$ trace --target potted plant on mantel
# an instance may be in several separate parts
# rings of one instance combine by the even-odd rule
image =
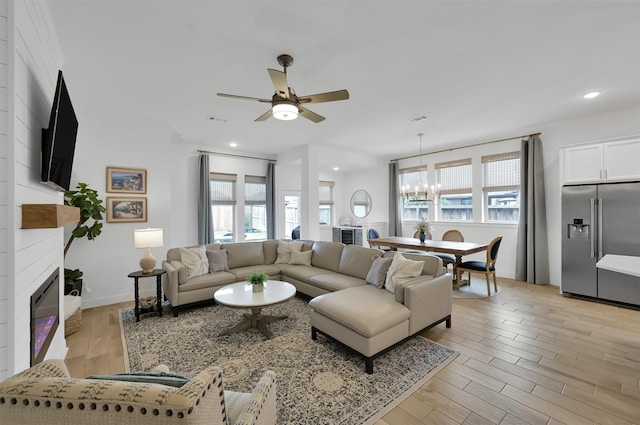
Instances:
[[[262,292],[264,288],[264,283],[270,278],[267,274],[263,272],[254,272],[247,277],[247,281],[252,285],[252,292]]]
[[[85,237],[91,241],[101,234],[103,214],[106,210],[102,205],[102,201],[98,196],[98,192],[88,187],[87,183],[77,183],[78,190],[66,191],[64,195],[65,199],[64,201],[65,205],[78,207],[80,211],[80,220],[72,232],[64,248],[64,257],[66,258],[67,253],[73,241],[77,238],[81,238]],[[69,269],[65,268],[64,272],[65,276],[65,294],[68,294],[71,290],[76,289],[81,293],[83,272],[78,269]]]

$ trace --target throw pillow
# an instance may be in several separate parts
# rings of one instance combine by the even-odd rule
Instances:
[[[390,292],[395,293],[395,287],[396,283],[401,282],[408,279],[417,277],[421,275],[424,264],[424,262],[407,259],[401,255],[398,251],[394,256],[388,271],[385,283],[385,288]]]
[[[111,375],[92,375],[87,377],[87,379],[111,380],[140,383],[145,383],[160,384],[179,388],[190,381],[189,378],[179,375],[163,372],[155,373],[153,372],[141,373],[123,373]]]
[[[208,259],[209,269],[209,273],[213,273],[221,271],[229,271],[228,263],[227,258],[227,251],[222,249],[220,250],[207,250],[206,253]]]
[[[277,258],[274,264],[289,264],[291,257],[291,252],[294,251],[300,252],[302,250],[303,244],[299,242],[287,241],[278,241],[277,254]]]
[[[288,264],[297,265],[304,265],[311,266],[311,259],[313,251],[311,250],[304,251],[300,251],[300,252],[292,250],[291,253],[291,258]]]
[[[374,285],[379,288],[383,288],[385,283],[386,277],[387,272],[392,262],[392,258],[388,258],[376,257],[373,262],[369,271],[366,277],[366,283]]]
[[[187,279],[197,276],[209,273],[209,267],[205,246],[198,246],[200,247],[188,248],[179,247],[179,249],[181,256],[181,261],[185,266],[187,270]]]

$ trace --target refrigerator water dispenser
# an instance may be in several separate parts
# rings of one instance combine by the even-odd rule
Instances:
[[[583,219],[574,219],[572,224],[568,224],[568,239],[590,239],[590,225],[586,224],[583,224]]]

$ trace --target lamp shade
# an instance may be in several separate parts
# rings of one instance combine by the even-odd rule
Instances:
[[[134,231],[134,244],[135,248],[147,248],[158,247],[163,246],[163,228],[148,228],[146,229],[138,229]]]
[[[295,104],[286,102],[281,102],[273,105],[272,110],[272,116],[277,119],[282,120],[295,120],[298,116],[298,108]]]

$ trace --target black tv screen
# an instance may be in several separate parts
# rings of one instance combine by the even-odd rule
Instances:
[[[78,123],[62,73],[59,70],[55,94],[50,116],[49,127],[43,130],[41,181],[60,191],[69,190],[78,127]]]

